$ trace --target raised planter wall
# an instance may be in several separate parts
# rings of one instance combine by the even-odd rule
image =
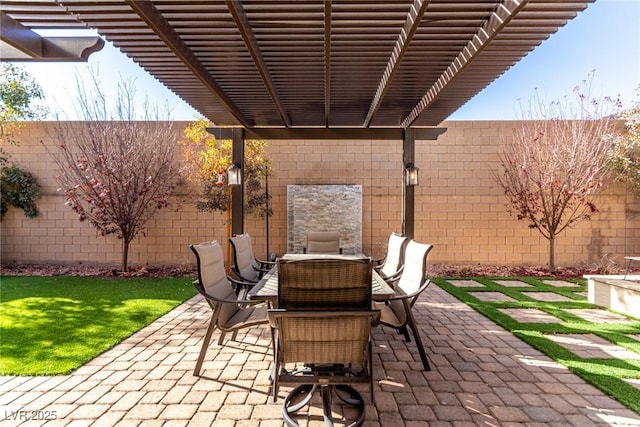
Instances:
[[[588,283],[588,302],[622,313],[635,317],[640,319],[640,276],[636,275],[627,275],[629,276],[617,275],[602,276],[594,275],[587,275]]]

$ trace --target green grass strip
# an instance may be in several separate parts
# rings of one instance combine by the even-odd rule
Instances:
[[[59,375],[71,372],[142,328],[194,295],[195,291],[190,278],[123,278],[2,276],[0,280],[0,375]]]
[[[640,354],[640,342],[630,335],[640,335],[640,320],[631,318],[632,322],[618,323],[592,323],[567,310],[582,309],[605,309],[585,301],[586,281],[581,279],[571,280],[576,286],[557,287],[543,282],[546,278],[523,277],[478,277],[474,278],[437,278],[432,281],[446,291],[549,357],[567,368],[635,412],[640,414],[640,390],[623,379],[640,379],[640,360],[608,358],[582,358],[547,337],[551,334],[594,334],[616,345]],[[561,323],[521,323],[500,310],[511,308],[522,308],[537,309],[561,319]],[[527,292],[552,292],[566,297],[571,300],[552,302],[538,301],[528,295]],[[515,301],[484,301],[476,297],[480,292],[501,292]],[[455,286],[448,282],[452,280],[473,280],[485,286]],[[526,286],[503,286],[495,281],[522,281]]]

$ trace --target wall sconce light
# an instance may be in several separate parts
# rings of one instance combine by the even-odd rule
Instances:
[[[234,163],[227,169],[227,178],[228,186],[237,186],[242,185],[242,175],[240,166]]]
[[[216,175],[216,180],[215,185],[218,187],[222,187],[224,184],[224,171],[220,170],[219,169]]]
[[[412,163],[407,163],[405,169],[405,185],[408,186],[415,186],[419,184],[418,175],[418,173],[419,169]]]

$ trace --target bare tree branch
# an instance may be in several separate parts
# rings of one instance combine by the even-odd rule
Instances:
[[[524,120],[516,123],[509,133],[503,130],[500,136],[504,149],[499,156],[501,173],[496,174],[496,181],[505,192],[508,211],[518,219],[528,221],[529,227],[538,230],[549,242],[549,267],[551,272],[555,272],[555,260],[554,245],[556,236],[567,228],[589,219],[598,211],[596,205],[598,190],[603,186],[609,170],[607,155],[610,143],[605,136],[615,128],[616,116],[610,112],[619,110],[620,102],[609,98],[599,100],[588,98],[592,75],[589,79],[584,81],[582,86],[574,89],[574,97],[546,104],[537,95],[528,105],[528,109],[522,112]]]
[[[145,117],[154,121],[136,121],[135,108],[135,86],[132,81],[122,81],[119,86],[114,114],[110,115],[105,96],[99,89],[99,85],[94,73],[93,81],[95,92],[92,96],[79,84],[78,106],[87,122],[56,122],[51,136],[57,147],[45,146],[59,168],[56,179],[67,199],[66,204],[76,211],[81,221],[87,220],[103,235],[114,234],[123,241],[122,268],[125,272],[128,267],[128,249],[132,240],[142,232],[147,221],[159,210],[168,206],[170,197],[176,193],[182,181],[177,155],[177,143],[179,136],[174,130],[172,121],[157,116],[151,117],[147,114],[154,109],[145,110]]]

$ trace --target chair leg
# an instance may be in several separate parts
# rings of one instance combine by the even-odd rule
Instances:
[[[425,371],[431,371],[428,359],[420,336],[419,331],[415,323],[415,320],[410,310],[408,313],[408,320],[407,325],[409,326],[413,333],[418,351],[420,355]]]
[[[373,350],[372,345],[372,341],[370,338],[369,343],[369,347],[368,364],[367,368],[368,370],[371,399],[372,403],[375,403],[374,398],[374,388],[373,367],[373,356],[372,358]]]
[[[333,426],[333,421],[332,416],[331,405],[332,401],[331,396],[331,388],[328,386],[321,386],[320,388],[322,393],[323,409],[323,415],[325,426]]]
[[[411,340],[406,324],[398,329],[398,332],[404,335],[405,341],[407,342],[411,342]]]
[[[280,374],[280,365],[278,349],[278,345],[275,339],[275,332],[276,334],[275,328],[271,328],[274,359],[273,368],[272,373],[271,373],[273,401],[276,402],[279,389],[279,383],[278,379]]]
[[[214,317],[212,317],[203,341],[199,356],[196,365],[194,372],[194,376],[199,376],[202,365],[211,340],[211,338],[216,326]]]
[[[226,333],[225,331],[221,330],[221,334],[218,340],[218,345],[223,345],[223,343]],[[235,334],[234,336],[231,338],[235,338]]]

